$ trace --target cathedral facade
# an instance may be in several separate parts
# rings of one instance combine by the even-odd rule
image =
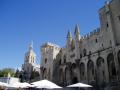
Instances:
[[[75,26],[74,34],[73,37],[70,31],[69,31],[67,35],[66,43],[65,47],[61,48],[59,46],[52,44],[47,43],[42,46],[41,49],[41,57],[42,62],[41,67],[41,79],[47,79],[52,81],[59,85],[64,86],[80,82],[86,83],[94,86],[97,88],[110,88],[106,90],[119,90],[120,86],[120,0],[113,0],[109,2],[106,2],[104,6],[99,10],[100,24],[100,28],[98,28],[88,34],[84,36],[80,36],[80,30],[79,25]]]

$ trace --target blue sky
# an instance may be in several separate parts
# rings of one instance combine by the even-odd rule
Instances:
[[[36,52],[37,56],[37,63],[40,63],[40,46],[44,43],[48,41],[59,45],[62,47],[65,45],[66,41],[66,35],[69,29],[73,34],[75,25],[78,24],[80,25],[80,29],[81,35],[84,35],[96,28],[100,26],[99,24],[99,20],[98,11],[104,4],[105,0],[0,0],[0,69],[7,67],[10,67],[14,68],[21,67],[24,61],[24,55],[27,50],[32,39],[33,41],[34,51]]]

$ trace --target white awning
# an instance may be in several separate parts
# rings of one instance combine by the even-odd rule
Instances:
[[[59,88],[63,88],[55,84],[54,83],[47,80],[42,80],[40,81],[36,81],[38,82],[31,83],[34,87],[39,88],[45,88],[50,89]]]
[[[90,85],[81,83],[77,83],[72,85],[66,86],[69,87],[93,87]]]

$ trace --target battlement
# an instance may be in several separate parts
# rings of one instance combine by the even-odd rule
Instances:
[[[102,29],[98,28],[89,33],[81,37],[82,40],[88,39],[95,35],[96,35],[100,34],[101,30]]]
[[[57,45],[49,42],[48,42],[44,44],[40,47],[44,48],[49,46],[59,48],[61,47]]]

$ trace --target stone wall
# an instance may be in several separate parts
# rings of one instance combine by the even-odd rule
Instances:
[[[45,62],[45,57],[47,56],[49,57],[46,57],[50,59],[47,64],[42,63],[43,67],[42,68],[43,71],[45,66],[49,71],[48,67],[51,66],[50,71],[51,69],[52,74],[52,78],[51,80],[59,85],[64,86],[79,82],[82,82],[90,84],[94,86],[100,90],[100,88],[110,88],[105,90],[115,90],[112,88],[117,88],[118,85],[119,87],[120,77],[120,44],[119,46],[120,40],[120,8],[120,0],[113,0],[108,3],[107,1],[105,4],[99,11],[100,21],[100,28],[98,28],[92,32],[84,36],[80,36],[80,30],[78,25],[76,25],[75,30],[74,37],[72,37],[72,33],[68,32],[66,46],[55,51],[57,52],[55,54],[53,50],[49,52],[44,52],[46,48],[45,49],[46,45],[45,46],[42,50],[42,62]],[[57,45],[53,45],[54,48]]]

